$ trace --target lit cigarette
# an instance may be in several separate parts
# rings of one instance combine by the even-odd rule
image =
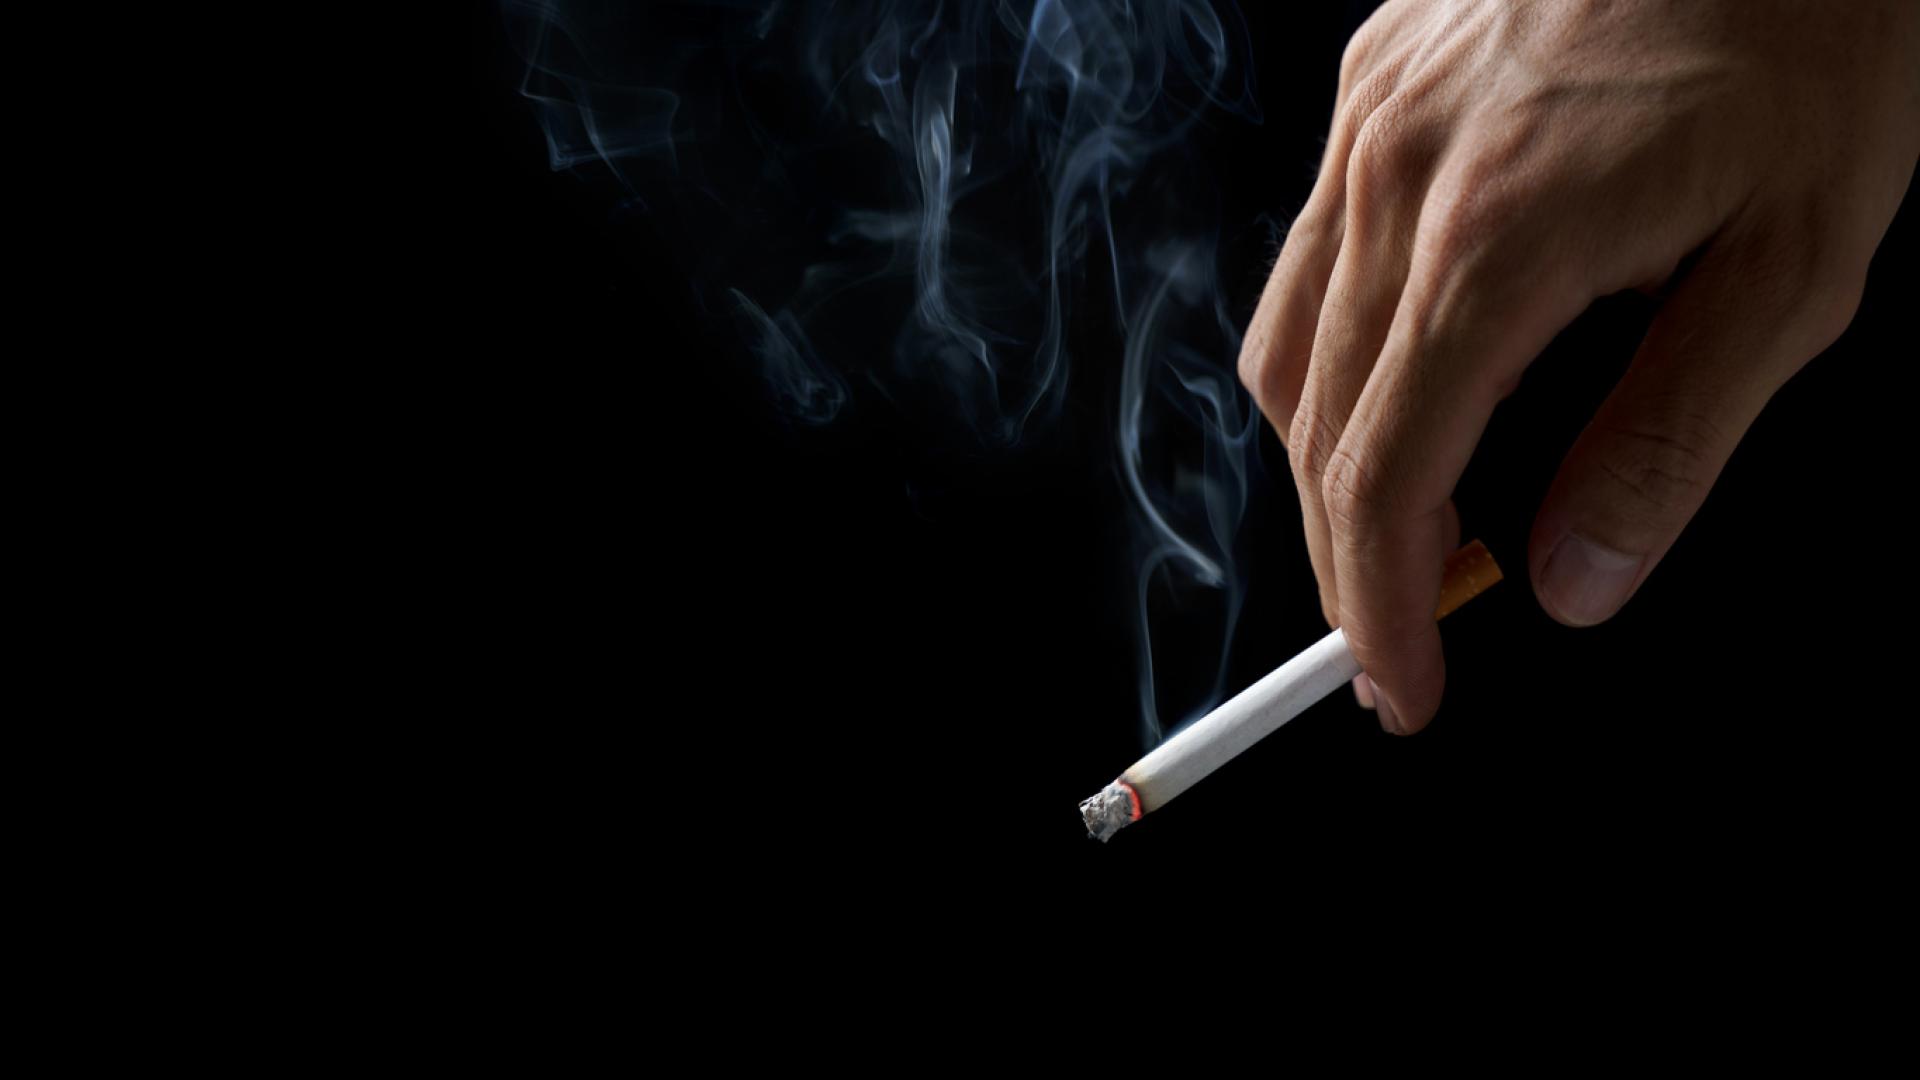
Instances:
[[[1174,734],[1079,807],[1090,834],[1104,841],[1128,824],[1165,805],[1188,788],[1362,672],[1341,630],[1336,630],[1197,721]],[[1487,549],[1477,540],[1447,558],[1436,618],[1443,617],[1503,577]]]

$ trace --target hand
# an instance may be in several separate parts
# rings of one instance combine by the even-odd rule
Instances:
[[[1246,337],[1240,373],[1287,447],[1326,619],[1344,628],[1387,730],[1410,734],[1427,725],[1441,701],[1445,670],[1433,615],[1443,557],[1460,539],[1450,495],[1495,406],[1549,341],[1596,297],[1632,288],[1665,298],[1630,368],[1568,455],[1534,522],[1528,568],[1538,600],[1557,621],[1580,627],[1608,619],[1630,598],[1697,510],[1734,447],[1776,388],[1839,335],[1855,313],[1870,258],[1898,206],[1920,156],[1920,5],[1909,0],[1796,3],[1761,0],[1564,0],[1519,6],[1502,0],[1397,0],[1382,7],[1354,37],[1343,59],[1333,127],[1318,183],[1287,239]]]

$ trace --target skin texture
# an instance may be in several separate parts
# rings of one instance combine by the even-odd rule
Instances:
[[[1557,621],[1579,627],[1607,620],[1633,595],[1700,506],[1738,441],[1779,386],[1838,337],[1855,315],[1870,259],[1900,203],[1920,156],[1920,1],[1556,0],[1395,0],[1380,8],[1347,47],[1321,177],[1288,236],[1245,339],[1240,375],[1287,447],[1327,622],[1343,627],[1365,672],[1354,689],[1390,733],[1418,732],[1437,712],[1446,676],[1433,614],[1444,556],[1460,542],[1451,494],[1494,408],[1549,341],[1598,297],[1633,288],[1661,297],[1661,307],[1630,368],[1569,453],[1534,522],[1527,569],[1540,604]]]

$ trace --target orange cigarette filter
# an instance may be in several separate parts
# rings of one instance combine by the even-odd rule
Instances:
[[[1452,553],[1445,561],[1442,585],[1435,619],[1444,617],[1503,578],[1503,574],[1491,554],[1480,541],[1476,540]]]

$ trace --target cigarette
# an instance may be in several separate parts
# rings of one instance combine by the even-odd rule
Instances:
[[[1104,842],[1130,823],[1165,805],[1191,786],[1362,672],[1350,650],[1342,629],[1336,630],[1195,722],[1175,733],[1079,807],[1090,834]],[[1501,571],[1486,548],[1476,540],[1447,557],[1436,618],[1443,617],[1503,578]]]

